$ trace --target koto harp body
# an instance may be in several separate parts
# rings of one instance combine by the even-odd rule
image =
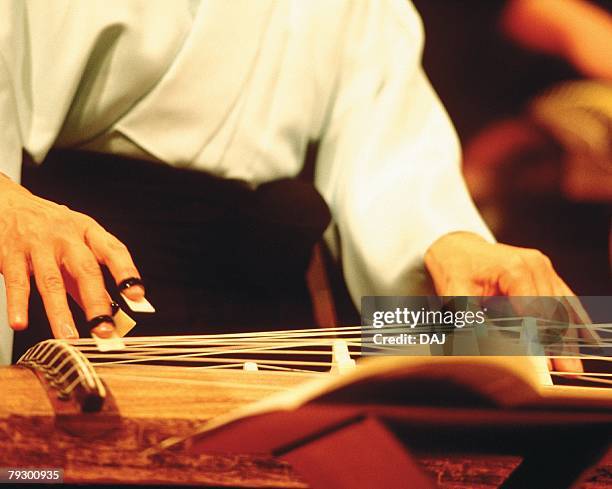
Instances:
[[[248,382],[255,382],[259,388],[245,388],[244,372],[205,371],[189,374],[171,367],[153,367],[129,366],[97,369],[113,397],[120,419],[107,419],[101,425],[95,421],[96,414],[76,414],[68,430],[59,422],[46,388],[34,372],[24,367],[13,366],[0,369],[0,467],[56,467],[65,469],[65,481],[76,483],[194,484],[217,486],[223,485],[245,487],[306,487],[289,465],[266,455],[232,454],[197,455],[171,451],[150,458],[142,453],[168,437],[188,436],[206,421],[248,403],[254,402],[300,382],[300,378],[271,372],[250,372]],[[175,382],[178,378],[187,380],[191,377],[199,382],[196,388]],[[142,369],[146,369],[151,381],[142,381]],[[173,382],[164,383],[165,376],[172,378]]]
[[[68,372],[68,352],[53,365],[42,368],[27,364],[0,368],[0,467],[28,467],[65,468],[65,482],[84,483],[182,484],[239,487],[371,487],[368,476],[388,487],[497,487],[512,472],[504,487],[599,488],[612,487],[611,470],[604,457],[610,439],[612,416],[610,391],[602,388],[540,387],[521,358],[378,358],[364,363],[344,375],[302,370],[242,370],[93,362],[92,368],[100,380],[105,399],[102,406],[90,392],[65,397],[57,375]],[[575,485],[588,463],[600,463],[584,485]],[[532,461],[516,468],[520,456]],[[377,472],[376,464],[393,464]],[[159,358],[158,338],[154,354]]]

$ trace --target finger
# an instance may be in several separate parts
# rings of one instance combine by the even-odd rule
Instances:
[[[105,289],[105,296],[111,306],[111,314],[113,319],[115,332],[121,337],[125,336],[130,331],[133,329],[136,323],[128,314],[121,310],[120,305],[113,301],[112,298]],[[75,280],[66,272],[64,275],[64,281],[68,292],[84,311],[83,301],[80,296],[79,290]],[[98,336],[100,336],[100,332],[94,328],[93,332]]]
[[[570,311],[573,317],[575,323],[580,324],[586,324],[584,325],[592,324],[591,318],[582,305],[580,301],[575,295],[571,289],[559,278],[560,284],[560,292],[562,293],[569,305]]]
[[[15,330],[22,330],[28,327],[28,305],[30,290],[29,270],[25,254],[19,252],[8,256],[3,262],[3,272],[6,289],[9,326]]]
[[[583,364],[579,358],[566,357],[568,358],[557,358],[553,359],[553,370],[558,372],[562,372],[568,374],[577,374],[575,375],[565,375],[569,377],[579,376],[578,375],[584,372]]]
[[[501,294],[509,296],[523,296],[532,297],[537,295],[537,288],[535,285],[531,271],[527,263],[520,257],[516,257],[513,261],[503,268],[499,274],[498,284]]]
[[[63,273],[64,282],[68,293],[75,301],[80,306],[83,311],[84,307],[76,281],[67,273]],[[118,307],[106,290],[105,289],[105,293],[109,303],[112,308],[114,303]],[[113,313],[116,312],[113,308]]]
[[[579,301],[575,296],[573,292],[565,282],[555,273],[554,292],[555,296],[559,297],[563,302],[564,306],[572,318],[572,323],[576,323],[575,319],[581,317],[588,316]],[[567,357],[553,360],[554,364],[556,370],[564,372],[571,372],[584,373],[584,367],[580,358]],[[576,341],[579,335],[582,335],[582,328],[578,329],[578,335],[576,330],[573,328],[566,332],[566,337],[570,337],[570,341]],[[577,347],[574,349],[577,356],[581,353]],[[576,312],[577,307],[582,312]]]
[[[521,258],[517,256],[500,272],[498,280],[498,286],[500,294],[508,297],[516,315],[523,315],[527,313],[525,300],[522,297],[532,297],[538,294],[534,283],[532,274],[527,265]]]
[[[92,251],[96,259],[108,267],[116,283],[119,284],[131,278],[136,278],[140,279],[140,275],[126,246],[114,236],[95,223],[88,227],[85,236],[86,242]],[[144,286],[140,283],[131,286],[121,291],[129,298],[134,301],[139,301],[143,299],[145,295],[145,291]]]
[[[62,260],[64,267],[71,279],[66,281],[68,290],[84,311],[88,321],[100,316],[111,316],[111,301],[106,291],[100,266],[89,248],[81,244],[67,247]],[[91,331],[103,338],[109,337],[113,334],[114,326],[113,322],[101,322]]]
[[[63,279],[60,270],[53,255],[49,250],[43,251],[33,251],[31,254],[31,261],[36,283],[44,304],[45,308],[53,333],[56,338],[72,339],[79,337],[70,311],[68,305],[66,291]]]
[[[538,296],[549,297],[554,296],[554,284],[557,277],[550,260],[547,256],[536,250],[529,250],[528,264],[529,263],[533,282]]]
[[[571,317],[573,323],[578,329],[579,336],[585,340],[595,345],[600,345],[602,340],[598,333],[592,327],[593,322],[589,315],[578,298],[570,288],[561,278],[557,276],[555,294],[564,298],[565,305]]]

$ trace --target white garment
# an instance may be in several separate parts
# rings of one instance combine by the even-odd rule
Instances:
[[[445,233],[460,230],[472,231],[491,239],[466,190],[459,168],[459,144],[450,122],[420,66],[423,30],[413,6],[404,0],[201,0],[199,7],[189,0],[29,0],[2,0],[0,10],[0,170],[16,179],[20,171],[22,148],[39,163],[52,146],[80,147],[157,159],[171,165],[197,168],[220,176],[245,179],[255,184],[299,173],[308,142],[320,141],[315,183],[331,207],[334,223],[326,235],[333,252],[342,259],[348,287],[358,307],[362,295],[399,295],[421,293],[426,282],[421,258],[430,244]]]

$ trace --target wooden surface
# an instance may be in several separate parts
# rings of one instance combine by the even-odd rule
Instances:
[[[100,438],[75,438],[55,428],[52,409],[43,389],[33,374],[21,367],[0,368],[0,467],[64,467],[66,482],[165,484],[171,483],[222,486],[299,488],[307,486],[289,466],[268,456],[208,454],[194,455],[180,451],[168,451],[147,458],[141,451],[168,437],[188,434],[208,419],[248,402],[252,402],[302,382],[308,376],[289,376],[272,372],[240,372],[203,370],[188,373],[168,367],[128,367],[98,368],[114,395],[124,420],[118,431]],[[497,487],[520,460],[512,457],[436,457],[423,455],[418,460],[442,489],[488,489]],[[581,487],[585,489],[612,488],[612,458],[608,458]],[[182,384],[188,380],[197,380],[197,384]],[[144,375],[158,380],[142,380]]]

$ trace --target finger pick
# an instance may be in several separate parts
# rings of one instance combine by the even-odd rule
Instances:
[[[146,313],[152,313],[156,312],[155,308],[152,305],[147,299],[143,297],[137,301],[133,300],[128,297],[122,292],[121,295],[123,299],[127,305],[131,310],[135,312]]]
[[[117,333],[120,337],[123,337],[133,329],[137,322],[121,309],[118,309],[113,317],[115,324],[115,329]]]
[[[114,332],[107,338],[103,338],[97,335],[93,332],[91,333],[97,347],[100,352],[104,352],[124,350],[125,349],[125,345],[123,341],[116,331],[112,331]]]

